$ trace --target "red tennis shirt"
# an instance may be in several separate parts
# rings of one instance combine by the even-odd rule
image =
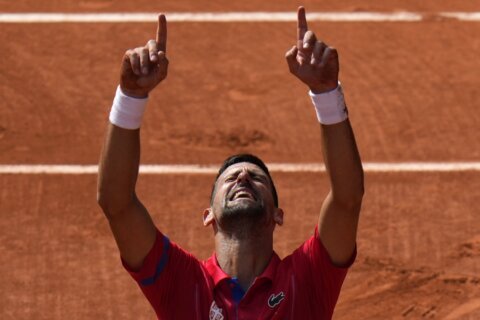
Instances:
[[[331,319],[348,267],[354,262],[356,251],[349,262],[345,267],[340,268],[333,265],[315,230],[315,235],[311,237],[290,255],[281,260],[275,252],[264,272],[256,278],[246,293],[242,290],[236,279],[229,276],[219,267],[215,253],[206,261],[201,261],[179,247],[158,231],[155,244],[145,259],[142,268],[137,272],[131,270],[123,262],[124,266],[140,287],[142,291],[153,307],[159,319],[191,320],[202,319],[220,320],[233,319],[249,320],[266,319],[288,319],[292,320],[321,319]]]

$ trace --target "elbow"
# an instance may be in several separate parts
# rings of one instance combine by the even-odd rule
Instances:
[[[97,204],[101,207],[104,212],[106,212],[108,208],[108,190],[107,185],[103,180],[101,175],[99,175],[97,183]]]
[[[339,205],[350,210],[359,211],[362,203],[365,192],[363,178],[357,183],[353,183],[344,188],[333,189],[332,194],[333,200]]]
[[[130,207],[132,202],[136,195],[124,196],[120,195],[104,189],[99,187],[97,191],[97,203],[101,208],[104,214],[109,221],[113,217],[118,215],[125,211],[129,207]]]
[[[99,190],[97,190],[97,203],[101,208],[105,214],[107,213],[108,209],[108,203],[107,199],[104,194]]]
[[[356,211],[357,209],[358,211],[361,206],[363,199],[364,192],[359,190],[358,192],[352,193],[347,196],[339,198],[336,202],[342,205],[340,206]]]
[[[351,199],[352,205],[359,206],[361,206],[365,192],[364,177],[363,170],[360,176],[356,179],[353,180],[350,189],[350,193],[349,198]]]
[[[103,190],[102,192],[99,188],[99,190],[97,190],[97,203],[100,207],[107,218],[109,218],[111,214],[109,209],[110,207],[109,202],[109,198]]]
[[[354,196],[353,195],[348,197],[339,197],[332,193],[332,200],[336,207],[341,208],[346,212],[350,212],[356,215],[358,215],[360,212],[361,207],[363,199],[362,195],[358,194]]]
[[[365,192],[365,191],[363,183],[360,188],[357,191],[353,197],[353,200],[356,206],[361,207],[361,206]]]
[[[353,198],[356,202],[361,204],[363,197],[365,193],[364,179],[363,174],[362,174],[361,178],[358,183],[356,183],[354,190],[353,188],[352,196]]]

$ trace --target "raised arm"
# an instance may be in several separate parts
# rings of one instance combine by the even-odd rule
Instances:
[[[320,214],[318,225],[320,239],[327,250],[333,262],[338,265],[344,265],[351,257],[355,249],[357,228],[362,199],[364,191],[362,165],[351,126],[348,119],[341,89],[338,83],[339,65],[338,54],[336,50],[317,39],[314,33],[308,30],[304,7],[299,7],[298,14],[297,45],[293,47],[287,52],[286,57],[290,72],[298,78],[310,88],[310,94],[314,103],[320,125],[322,140],[322,150],[331,186],[330,191],[323,203]]]
[[[143,47],[127,50],[123,58],[120,77],[120,84],[114,102],[107,130],[106,138],[101,156],[99,168],[97,200],[107,217],[121,255],[129,267],[136,269],[140,267],[145,257],[155,242],[156,230],[152,220],[146,209],[136,196],[135,188],[139,167],[140,153],[139,124],[149,92],[157,86],[167,76],[168,62],[166,55],[166,41],[167,37],[166,20],[165,15],[159,15],[156,40],[151,40]]]

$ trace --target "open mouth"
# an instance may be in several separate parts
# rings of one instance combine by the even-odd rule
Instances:
[[[256,199],[256,198],[252,191],[246,188],[240,188],[236,190],[229,199],[231,201],[233,201],[239,199],[250,199],[255,201]]]

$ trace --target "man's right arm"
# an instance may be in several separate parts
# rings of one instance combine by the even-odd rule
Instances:
[[[351,261],[356,249],[356,240],[359,217],[364,191],[363,171],[352,128],[348,119],[346,107],[338,80],[339,72],[339,62],[337,50],[318,40],[313,32],[308,30],[305,9],[301,6],[298,10],[297,39],[297,46],[293,46],[287,53],[286,57],[290,72],[310,88],[310,94],[314,103],[322,134],[322,147],[325,163],[330,180],[331,189],[323,203],[318,222],[318,236],[334,264],[338,266],[348,265]]]
[[[122,126],[121,121],[115,124],[109,123],[106,138],[100,160],[97,199],[108,220],[122,258],[130,268],[137,269],[141,267],[144,259],[154,244],[156,235],[156,229],[148,212],[136,196],[135,187],[138,174],[140,157],[140,131],[138,127]],[[124,95],[124,99],[144,99],[148,97],[148,93],[167,76],[168,62],[166,55],[166,20],[164,15],[159,15],[158,27],[156,40],[150,40],[146,46],[130,50],[125,53],[122,63],[120,82],[120,90],[116,93]],[[125,114],[120,113],[120,118],[125,121]]]

